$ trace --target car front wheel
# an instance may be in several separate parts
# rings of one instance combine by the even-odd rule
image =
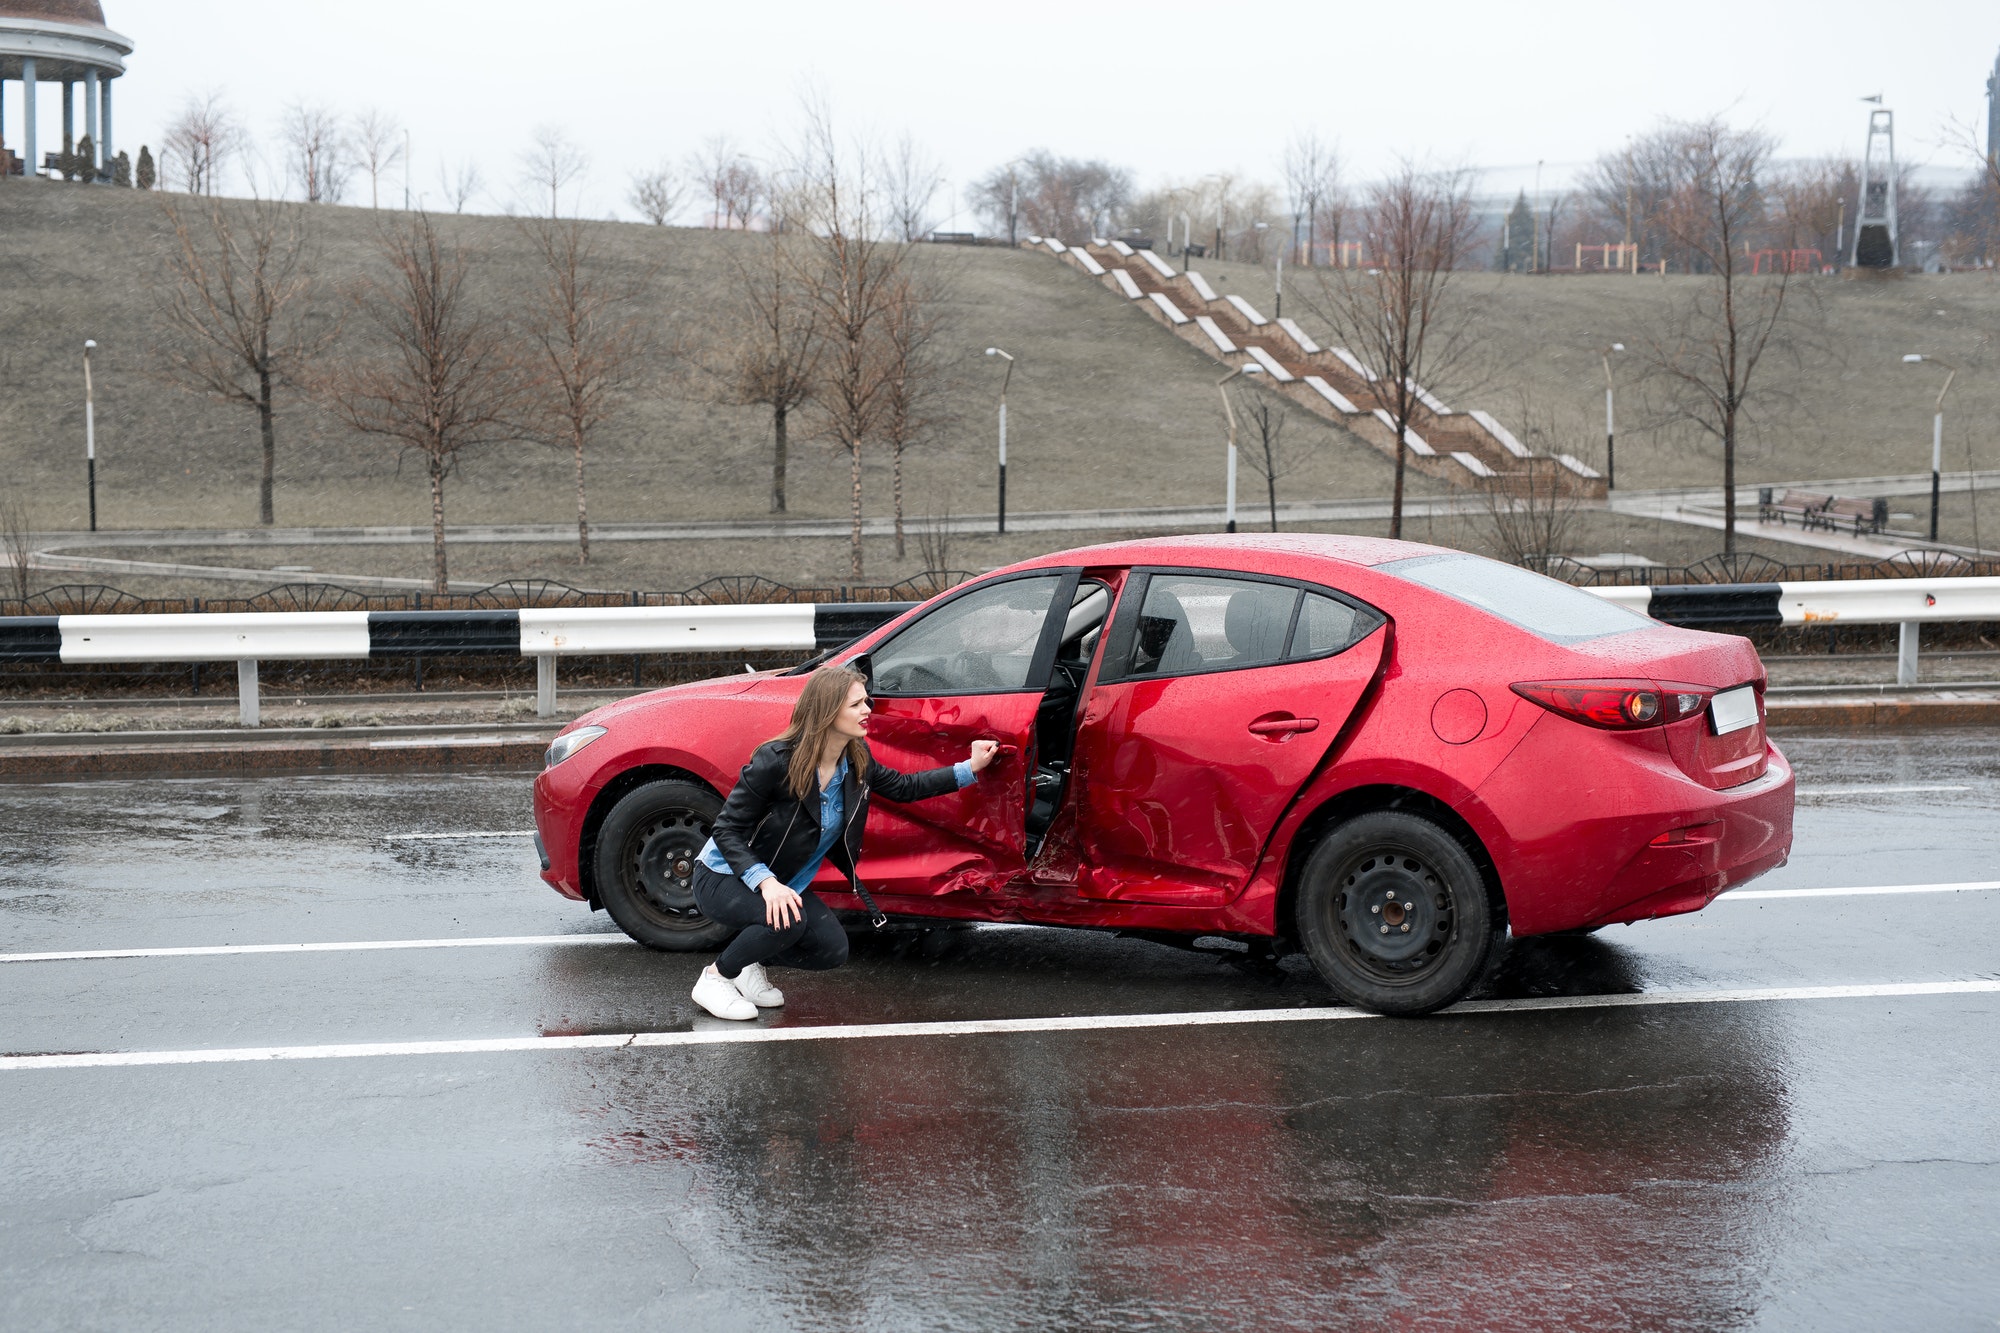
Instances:
[[[719,948],[735,933],[733,928],[707,919],[697,907],[690,888],[694,867],[724,802],[704,786],[684,781],[664,780],[641,785],[620,799],[599,828],[595,851],[595,880],[600,902],[615,922],[635,940],[655,950],[681,952]]]
[[[1304,868],[1297,904],[1299,936],[1319,973],[1342,998],[1359,1007],[1387,1015],[1419,1015],[1443,1008],[1464,997],[1486,974],[1496,959],[1502,932],[1478,867],[1456,837],[1428,819],[1398,811],[1375,811],[1351,819],[1331,831],[1312,852]]]

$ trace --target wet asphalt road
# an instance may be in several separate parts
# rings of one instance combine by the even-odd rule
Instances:
[[[0,1068],[0,1327],[39,1328],[631,1327],[716,1328],[1992,1328],[2000,1318],[2000,996],[1987,992],[1468,1012],[1416,1022],[1317,1021],[615,1049],[515,1050],[112,1068]],[[603,933],[610,924],[544,889],[521,837],[399,837],[525,829],[522,777],[167,782],[0,787],[0,953]],[[0,1052],[145,1051],[705,1030],[686,994],[702,961],[612,943],[0,962]],[[1991,980],[2000,976],[2000,889],[1722,901],[1698,916],[1513,947],[1489,999]],[[1297,959],[1273,976],[1156,945],[1070,931],[979,930],[858,939],[853,965],[833,974],[782,973],[786,1026],[1313,1008],[1330,1001]],[[1803,788],[1795,860],[1753,890],[2000,881],[2000,734],[1790,737]]]

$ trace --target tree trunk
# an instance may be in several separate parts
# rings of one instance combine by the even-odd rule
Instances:
[[[579,544],[579,565],[588,565],[590,557],[586,504],[584,438],[581,432],[574,432],[573,439]]]
[[[1393,540],[1399,540],[1402,535],[1402,523],[1405,486],[1406,457],[1405,438],[1407,427],[1399,417],[1395,432],[1395,463],[1391,519],[1388,537]]]
[[[275,433],[271,374],[267,368],[259,370],[259,398],[258,407],[262,454],[262,472],[260,486],[260,524],[267,526],[274,525],[274,481]]]
[[[1278,531],[1278,523],[1276,511],[1274,461],[1267,451],[1266,460],[1267,469],[1266,474],[1270,521],[1270,531],[1274,533]]]
[[[777,405],[774,409],[774,441],[771,513],[786,513],[786,480],[788,441],[787,430],[787,408]]]
[[[1724,415],[1723,449],[1724,459],[1724,504],[1725,516],[1724,539],[1724,554],[1734,553],[1736,544],[1737,507],[1735,477],[1735,413],[1731,411]]]
[[[863,576],[862,517],[863,482],[862,475],[861,442],[857,440],[850,444],[851,476],[851,507],[850,522],[851,576],[857,580]]]
[[[903,481],[903,444],[899,441],[892,445],[892,480],[895,546],[896,559],[900,562],[905,558],[904,508]]]
[[[444,519],[443,460],[436,455],[431,455],[429,463],[432,509],[434,553],[433,593],[444,594],[448,593],[448,585]]]

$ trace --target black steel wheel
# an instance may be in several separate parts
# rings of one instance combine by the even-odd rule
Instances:
[[[661,780],[637,788],[619,800],[599,829],[595,853],[596,888],[604,909],[627,934],[647,947],[664,951],[697,951],[721,947],[735,932],[731,927],[708,920],[696,905],[690,886],[697,859],[724,802],[706,787],[685,781]]]
[[[1297,903],[1299,936],[1321,976],[1343,998],[1356,1006],[1389,1015],[1418,1015],[1440,1009],[1464,997],[1493,967],[1502,935],[1482,874],[1464,847],[1446,830],[1419,815],[1378,810],[1337,825],[1313,850],[1304,868]]]

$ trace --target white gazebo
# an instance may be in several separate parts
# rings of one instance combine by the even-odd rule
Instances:
[[[38,139],[36,94],[39,83],[61,83],[64,148],[76,145],[75,94],[78,83],[83,86],[84,129],[93,144],[93,167],[99,176],[108,173],[112,160],[112,80],[124,73],[124,59],[134,50],[132,41],[107,27],[98,0],[0,0],[0,145],[11,148],[29,177],[40,175],[46,165]],[[9,143],[5,111],[8,80],[19,80],[22,90],[19,147]]]

